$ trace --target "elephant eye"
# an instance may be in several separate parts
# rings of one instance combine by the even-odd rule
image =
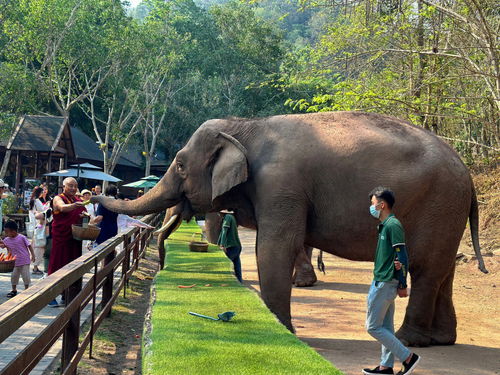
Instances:
[[[179,171],[182,171],[184,167],[184,166],[181,162],[177,162],[177,167]]]

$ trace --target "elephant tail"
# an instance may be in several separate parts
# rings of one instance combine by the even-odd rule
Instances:
[[[483,258],[481,252],[479,241],[479,233],[478,235],[479,227],[479,220],[478,203],[475,189],[473,184],[471,181],[472,187],[472,195],[470,211],[469,215],[469,219],[473,248],[478,261],[478,268],[484,273],[489,273],[485,266]]]

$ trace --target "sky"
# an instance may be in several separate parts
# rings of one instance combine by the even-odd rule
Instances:
[[[142,0],[129,0],[127,1],[131,4],[130,5],[132,8],[137,6]]]

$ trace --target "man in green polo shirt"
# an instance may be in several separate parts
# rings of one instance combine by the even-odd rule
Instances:
[[[235,275],[239,282],[242,283],[242,274],[240,256],[242,249],[238,234],[237,223],[232,211],[223,210],[219,213],[224,216],[221,231],[217,243],[224,251],[227,257],[233,262]]]
[[[408,374],[412,373],[421,358],[404,346],[394,334],[394,316],[395,306],[394,301],[397,295],[403,298],[408,296],[406,280],[408,269],[408,257],[406,249],[404,230],[400,222],[391,211],[395,201],[394,194],[390,189],[379,187],[372,191],[369,195],[371,201],[370,214],[381,222],[378,226],[378,241],[375,253],[373,280],[370,289],[367,301],[368,307],[367,311],[366,326],[368,333],[383,345],[380,365],[372,369],[364,369],[362,374],[393,374],[394,357],[398,358],[403,362],[403,367],[398,375]]]

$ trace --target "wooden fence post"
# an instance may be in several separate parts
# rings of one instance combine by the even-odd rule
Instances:
[[[123,243],[124,259],[122,265],[122,276],[124,279],[123,293],[123,297],[126,298],[126,290],[128,286],[129,279],[127,274],[130,266],[130,237],[127,233],[127,235],[123,235]]]
[[[148,236],[148,229],[143,228],[143,236],[141,239],[141,246],[142,258],[145,259],[146,257],[146,248],[148,244],[148,240],[147,242]]]
[[[101,305],[103,309],[112,297],[113,293],[113,286],[114,270],[110,270],[110,273],[107,275],[102,288],[102,298]],[[111,262],[112,262],[115,257],[116,250],[114,250],[109,254],[107,255],[104,261],[104,267]],[[111,316],[111,309],[109,309],[107,316]]]
[[[135,243],[133,250],[133,258],[132,263],[135,264],[138,258],[139,251],[140,247],[140,237]],[[138,237],[136,236],[140,236],[140,230],[138,230],[134,238],[134,240]]]
[[[78,349],[80,330],[80,309],[77,309],[69,321],[64,331],[63,338],[61,361],[61,373],[67,367],[71,360],[71,359]],[[82,279],[80,278],[70,286],[68,288],[65,292],[65,301],[67,305],[77,296],[82,289]],[[76,369],[71,375],[76,375]]]

